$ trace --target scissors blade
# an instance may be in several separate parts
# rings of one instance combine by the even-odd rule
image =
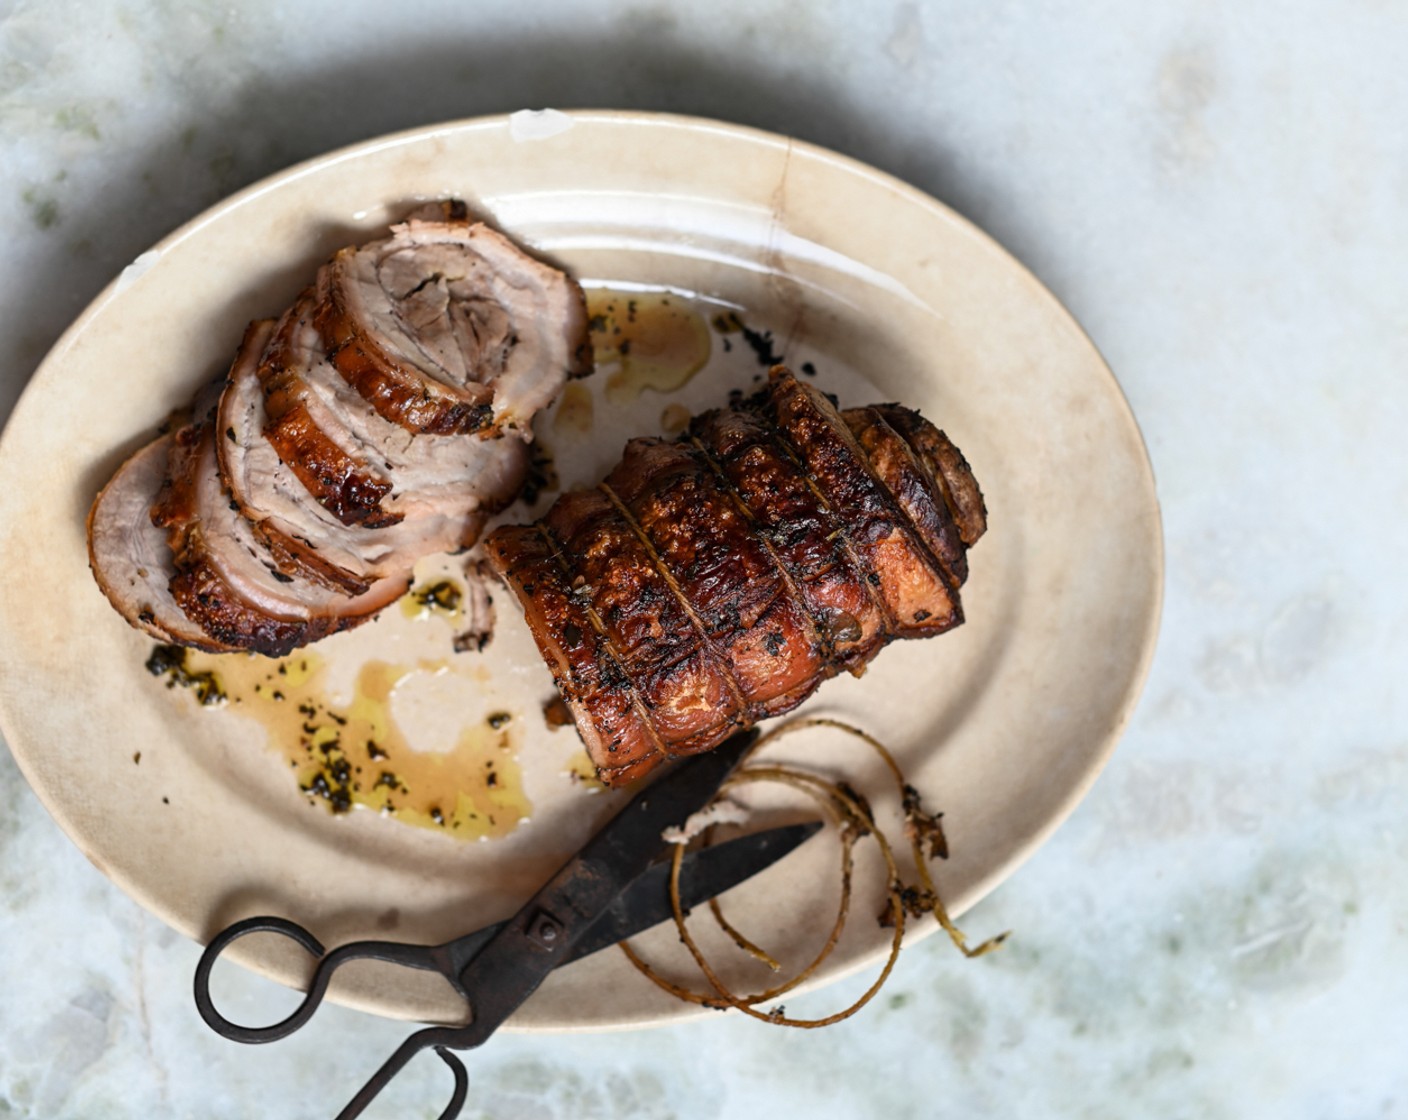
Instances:
[[[480,1045],[531,995],[553,969],[570,958],[577,942],[629,886],[654,864],[669,846],[661,833],[682,823],[710,801],[756,739],[755,731],[738,734],[714,750],[676,763],[658,780],[636,795],[506,923],[459,973],[458,986],[470,998],[473,1017],[471,1025],[456,1032],[456,1049]]]
[[[705,848],[689,851],[684,855],[680,879],[681,905],[687,911],[723,893],[778,862],[823,827],[822,821],[810,821],[752,833]],[[622,893],[581,938],[559,967],[630,938],[672,917],[672,908],[669,895],[670,859],[655,863]],[[482,928],[445,946],[452,973],[458,974],[498,931],[507,925],[507,919]]]
[[[687,854],[681,871],[680,892],[681,904],[686,911],[706,902],[778,862],[823,827],[822,822],[816,820],[762,831]],[[574,945],[566,964],[616,944],[671,918],[673,911],[669,891],[671,861],[654,864],[634,882]]]

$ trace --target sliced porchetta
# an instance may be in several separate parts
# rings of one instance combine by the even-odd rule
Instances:
[[[283,317],[250,324],[227,377],[191,408],[195,421],[134,457],[97,499],[89,517],[90,555],[99,584],[128,621],[158,637],[187,645],[277,654],[368,618],[405,590],[417,561],[433,553],[461,551],[476,542],[486,520],[517,497],[528,471],[532,416],[555,399],[567,378],[591,372],[591,354],[584,295],[574,280],[523,251],[494,229],[470,220],[462,202],[423,206],[381,240],[337,253]]]
[[[351,596],[307,579],[285,573],[264,537],[240,514],[220,476],[215,452],[216,430],[211,415],[176,432],[168,458],[165,482],[152,512],[152,522],[166,531],[174,569],[168,588],[180,610],[220,646],[280,657],[297,647],[365,621],[407,591],[409,580],[402,576],[375,581],[361,594]]]
[[[316,322],[336,369],[384,418],[414,433],[516,432],[528,439],[532,416],[555,399],[565,379],[591,372],[591,350],[584,297],[579,286],[562,272],[530,256],[498,231],[462,216],[464,207],[446,203],[442,220],[412,220],[393,227],[390,238],[340,252],[318,273]]]
[[[258,368],[266,415],[263,434],[317,502],[345,524],[381,529],[408,520],[435,518],[463,521],[482,511],[496,511],[512,498],[521,485],[527,458],[521,446],[495,446],[500,440],[462,435],[414,434],[376,413],[329,361],[314,321],[316,308],[312,292],[304,293],[280,322]],[[463,547],[466,534],[460,530],[444,547]]]
[[[174,445],[174,436],[168,433],[142,447],[123,464],[99,494],[90,511],[87,524],[90,567],[103,593],[127,622],[158,640],[218,652],[239,648],[214,639],[184,613],[168,586],[176,570],[166,531],[152,523],[151,511],[166,478],[168,456]]]
[[[377,580],[408,576],[416,561],[429,554],[465,548],[476,540],[486,518],[514,499],[526,472],[530,452],[522,441],[508,438],[416,437],[416,447],[407,447],[402,457],[409,465],[439,459],[439,466],[456,471],[455,479],[417,493],[400,490],[400,476],[381,463],[379,476],[393,483],[383,496],[397,517],[377,527],[348,523],[319,501],[264,434],[269,423],[259,361],[273,333],[272,323],[253,324],[233,365],[219,405],[217,447],[220,472],[241,515],[274,550],[282,573],[322,583],[345,594],[360,595]],[[422,438],[453,440],[455,447],[418,446]],[[336,442],[315,423],[319,439]],[[345,428],[340,434],[350,444],[353,438]],[[312,413],[321,417],[321,402]]]

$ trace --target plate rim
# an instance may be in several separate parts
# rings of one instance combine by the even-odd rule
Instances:
[[[666,112],[610,109],[526,110],[480,115],[415,126],[347,144],[303,160],[261,178],[209,206],[170,231],[128,265],[123,267],[67,326],[34,369],[0,433],[0,461],[10,435],[41,392],[50,367],[58,366],[77,340],[131,281],[127,271],[150,253],[162,254],[247,202],[330,167],[382,150],[480,130],[511,128],[521,114],[561,114],[573,123],[642,126],[717,134],[791,152],[798,151],[851,176],[877,184],[931,213],[991,254],[996,254],[1029,295],[1045,303],[1066,330],[1087,347],[1136,449],[1142,493],[1153,512],[1151,550],[1147,557],[1152,596],[1138,641],[1139,657],[1129,668],[1128,682],[1101,746],[1061,798],[1056,812],[1048,814],[1008,859],[979,878],[966,905],[954,912],[956,916],[989,894],[1031,858],[1069,818],[1103,772],[1130,725],[1146,687],[1157,650],[1166,590],[1166,546],[1162,514],[1152,459],[1138,420],[1109,362],[1069,308],[1026,265],[991,234],[947,204],[893,174],[833,149],[780,133],[706,117]],[[0,688],[0,733],[28,786],[67,838],[126,896],[169,926],[201,943],[155,895],[132,878],[105,867],[84,842],[76,819],[30,769],[29,750],[19,748],[5,689]],[[615,1031],[681,1023],[707,1015],[707,1010],[686,1008],[655,1017],[574,1025],[506,1025],[504,1029],[522,1032]],[[801,990],[832,983],[873,965],[874,954],[863,954]],[[913,944],[934,932],[926,928],[906,944]]]

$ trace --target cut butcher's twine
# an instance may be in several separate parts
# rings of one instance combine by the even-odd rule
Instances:
[[[918,791],[908,783],[890,751],[870,734],[846,722],[826,717],[812,717],[791,721],[761,736],[712,804],[670,839],[675,843],[669,885],[673,916],[680,937],[713,991],[697,991],[664,978],[627,941],[620,944],[631,963],[658,986],[680,1000],[712,1008],[735,1008],[754,1018],[777,1025],[811,1029],[831,1025],[853,1016],[879,992],[897,963],[907,920],[931,913],[953,943],[967,958],[982,956],[1002,945],[1010,930],[970,948],[963,932],[953,923],[929,872],[928,861],[949,855],[939,815],[924,811]],[[808,965],[791,978],[764,991],[740,996],[729,989],[705,956],[688,928],[680,891],[680,874],[685,852],[696,835],[707,845],[717,824],[736,822],[736,803],[728,799],[729,790],[757,782],[781,783],[812,798],[837,828],[841,845],[841,892],[836,918],[823,946]],[[796,989],[815,974],[837,945],[849,914],[856,842],[866,837],[874,837],[887,868],[887,901],[879,921],[894,929],[887,958],[874,982],[849,1007],[818,1019],[789,1018],[780,1005],[766,1011],[759,1008]],[[900,790],[904,835],[911,847],[918,883],[903,882],[891,843],[880,828],[866,799],[843,781],[831,780],[791,765],[748,762],[769,744],[800,730],[820,727],[838,730],[867,744],[880,756]],[[708,903],[712,918],[740,949],[778,972],[782,966],[729,923],[715,898]]]

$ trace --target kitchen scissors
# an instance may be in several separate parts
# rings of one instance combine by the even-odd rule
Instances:
[[[452,1098],[438,1120],[454,1120],[467,1097],[468,1075],[462,1062],[452,1052],[481,1046],[557,967],[620,941],[671,916],[668,888],[670,842],[662,834],[708,804],[757,737],[751,732],[737,735],[715,750],[675,764],[658,780],[638,793],[510,918],[437,947],[385,941],[355,941],[328,952],[306,928],[280,917],[256,917],[235,923],[209,941],[195,972],[195,1000],[205,1022],[222,1036],[247,1044],[280,1040],[305,1025],[319,1005],[337,968],[352,959],[374,959],[442,974],[466,1000],[471,1018],[465,1026],[429,1026],[410,1035],[337,1116],[337,1120],[356,1118],[417,1053],[431,1047],[452,1070],[455,1082]],[[286,1018],[267,1027],[247,1027],[228,1021],[214,1006],[208,986],[216,959],[233,941],[255,932],[275,933],[294,940],[319,962],[303,1002]],[[680,891],[685,907],[699,904],[775,862],[813,834],[821,823],[809,822],[758,833],[688,854]]]

